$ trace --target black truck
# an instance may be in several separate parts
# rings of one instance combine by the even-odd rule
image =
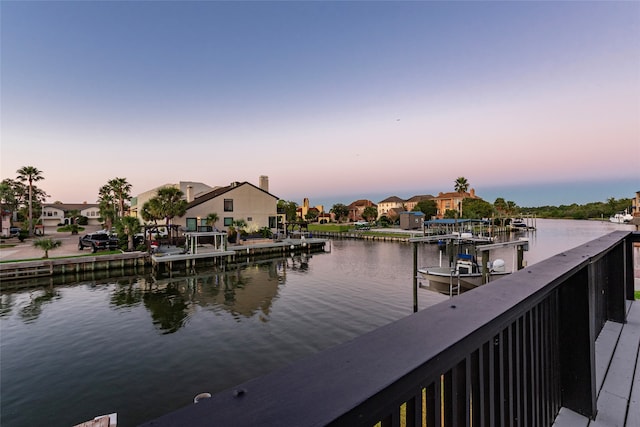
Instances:
[[[82,250],[86,247],[91,248],[94,253],[101,249],[108,250],[113,250],[118,248],[118,241],[117,237],[112,236],[106,233],[99,232],[85,235],[79,238],[78,250]]]

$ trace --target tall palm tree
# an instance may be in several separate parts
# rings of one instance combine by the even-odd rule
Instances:
[[[124,214],[124,206],[125,200],[129,199],[131,196],[130,192],[132,187],[130,183],[128,183],[126,178],[120,178],[116,177],[116,178],[110,180],[107,184],[118,203],[118,216],[123,218]]]
[[[469,187],[469,184],[466,178],[462,177],[458,177],[455,181],[454,184],[454,188],[457,193],[459,193],[462,198],[464,198],[464,193],[466,193]],[[459,216],[462,217],[462,201],[460,201],[459,204]]]
[[[100,214],[107,230],[111,229],[116,218],[117,214],[116,202],[113,196],[110,186],[108,184],[102,186],[99,190],[99,196],[98,201]]]
[[[454,183],[455,187],[455,191],[459,193],[466,193],[469,187],[469,184],[466,178],[462,177],[458,177],[455,181]]]
[[[31,166],[24,166],[17,171],[18,176],[17,179],[23,182],[27,180],[28,184],[29,193],[28,202],[28,214],[29,236],[33,236],[33,183],[44,179],[40,170],[35,167]]]
[[[170,240],[173,241],[173,234],[172,229],[170,226],[173,218],[177,216],[180,217],[186,213],[188,203],[184,198],[184,193],[178,188],[169,186],[161,188],[157,191],[157,195],[146,203],[147,211],[159,219],[163,218],[165,219],[166,229],[170,236]]]

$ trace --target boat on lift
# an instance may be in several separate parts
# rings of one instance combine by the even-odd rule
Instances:
[[[467,249],[463,252],[459,252],[451,266],[442,266],[442,256],[439,265],[435,266],[418,268],[417,271],[421,277],[428,281],[426,288],[446,295],[453,296],[468,291],[513,272],[507,269],[505,261],[499,258],[489,262],[489,250],[507,247],[514,247],[515,253],[528,250],[528,239],[521,239],[502,243],[473,245],[472,252],[482,254],[481,262],[477,260],[476,256]],[[522,268],[520,255],[518,257],[520,265],[514,266],[514,270]]]

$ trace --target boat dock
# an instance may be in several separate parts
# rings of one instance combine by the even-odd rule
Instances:
[[[182,269],[193,269],[198,264],[236,263],[240,257],[258,257],[264,255],[298,253],[302,251],[309,252],[324,251],[328,240],[324,239],[300,237],[302,238],[287,238],[279,240],[264,239],[252,242],[246,241],[236,245],[199,244],[196,240],[186,246],[190,249],[186,252],[182,248],[174,247],[166,248],[157,253],[152,254],[150,258],[154,271],[168,270],[169,272]]]

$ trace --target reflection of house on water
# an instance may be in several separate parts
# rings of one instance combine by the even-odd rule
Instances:
[[[285,284],[287,271],[305,272],[309,267],[310,254],[295,254],[297,255],[248,264],[231,271],[201,271],[191,276],[166,278],[149,281],[141,281],[140,285],[144,287],[142,299],[146,308],[150,311],[154,324],[165,333],[175,332],[183,326],[190,315],[200,308],[220,314],[229,313],[238,321],[258,315],[261,321],[268,321],[273,301],[277,298],[279,286]]]

